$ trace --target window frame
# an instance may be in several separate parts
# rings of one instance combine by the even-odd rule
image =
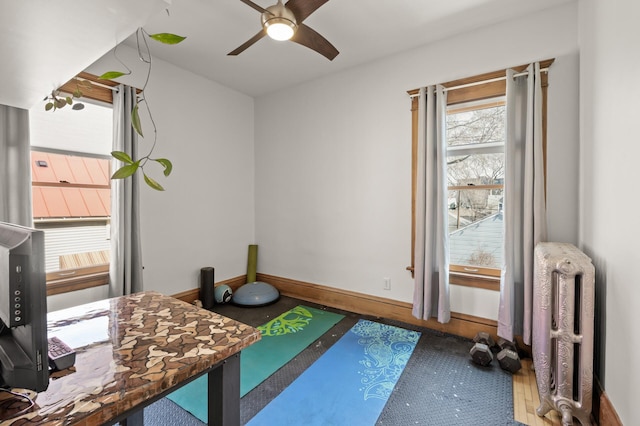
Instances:
[[[46,282],[47,296],[107,285],[109,284],[109,264],[101,264],[55,271],[46,274]],[[71,94],[81,85],[82,99],[97,101],[98,103],[107,104],[113,106],[113,90],[120,84],[110,80],[104,80],[92,74],[85,72],[81,72],[58,89],[62,93]],[[67,155],[98,158],[111,158],[101,155],[38,147],[32,147],[31,151],[46,152]],[[73,185],[79,187],[104,187],[101,185],[81,185]]]
[[[506,95],[506,69],[500,70],[442,83],[442,86],[448,89],[447,100],[447,107],[472,102],[481,101]],[[406,268],[414,278],[415,258],[416,223],[416,204],[418,152],[418,97],[419,89],[414,89],[407,92],[411,98],[411,169],[412,190],[411,207],[411,264]],[[465,271],[458,265],[450,266],[449,280],[451,284],[500,291],[500,275],[499,271],[487,268],[478,268],[480,271]],[[547,163],[546,159],[547,147],[547,105],[548,73],[542,71],[541,75],[542,97],[542,125],[543,133],[542,137],[544,173],[546,177]],[[555,59],[548,59],[540,62],[541,69],[548,69]],[[528,64],[509,68],[521,73],[527,69]],[[545,181],[545,196],[546,194],[546,179]]]

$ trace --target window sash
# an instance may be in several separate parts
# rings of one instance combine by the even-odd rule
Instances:
[[[505,149],[504,146],[504,142],[491,142],[489,143],[475,144],[459,145],[451,146],[447,148],[447,157],[468,155],[481,154],[485,154],[504,153]]]

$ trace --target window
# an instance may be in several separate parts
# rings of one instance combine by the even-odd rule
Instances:
[[[32,148],[31,159],[34,227],[44,231],[48,295],[108,284],[110,240],[110,177],[113,118],[110,89],[82,83],[84,109],[77,111],[67,107],[53,112],[44,110],[44,104],[39,104],[30,109],[30,136]],[[65,92],[73,91],[78,81],[85,81],[86,75],[80,80],[74,80],[63,87]]]
[[[498,276],[501,264],[503,245],[503,222],[502,218],[504,174],[505,108],[503,98],[496,98],[485,101],[468,103],[449,107],[447,113],[447,139],[448,203],[449,211],[448,220],[450,240],[450,267],[452,271],[464,273],[479,273],[483,275]]]
[[[448,90],[447,101],[447,123],[448,211],[450,243],[450,283],[499,290],[499,280],[503,246],[502,210],[503,206],[505,122],[505,71],[502,70],[442,84]],[[415,247],[415,202],[417,171],[417,147],[418,133],[417,97],[412,97],[412,250],[411,264],[407,269],[413,272]],[[543,101],[543,144],[546,148],[546,113],[547,73],[542,73]],[[554,60],[541,61],[541,68],[548,68]],[[527,66],[513,67],[517,71],[524,70]],[[410,95],[418,94],[416,89]]]

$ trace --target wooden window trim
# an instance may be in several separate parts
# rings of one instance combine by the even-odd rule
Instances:
[[[499,189],[503,189],[504,186],[500,184],[489,184],[485,185],[474,185],[470,186],[466,185],[454,186],[448,186],[448,190],[486,190]]]
[[[506,69],[500,70],[442,83],[445,88],[454,88],[460,86],[467,86],[450,90],[447,94],[447,106],[503,96],[506,94]],[[419,89],[414,89],[407,92],[411,97],[411,117],[412,159],[411,163],[412,169],[411,177],[412,181],[411,216],[411,263],[406,269],[411,272],[412,277],[414,277],[415,263],[416,217],[415,213],[416,205],[417,172],[418,132],[418,95]],[[497,286],[488,284],[488,282],[495,282],[497,278],[480,275],[466,276],[456,272],[450,272],[450,283],[499,291],[499,273],[497,280]],[[548,73],[541,73],[542,99],[542,111],[544,174],[547,175],[547,105]],[[549,68],[556,59],[548,59],[540,62],[540,68]],[[530,64],[526,64],[508,68],[520,72],[525,71]],[[501,80],[484,83],[481,82],[496,79]],[[545,195],[546,193],[546,179],[545,181]]]
[[[495,97],[504,96],[506,91],[506,82],[504,79],[507,70],[503,69],[466,78],[451,81],[440,84],[446,88],[451,88],[473,84],[495,79],[502,78],[502,80],[456,89],[449,91],[447,95],[447,106],[474,101],[482,100]],[[549,68],[555,59],[540,61],[540,68]],[[412,101],[415,101],[415,106],[417,110],[417,99],[414,97],[419,93],[419,89],[408,90],[409,95],[413,96]],[[518,72],[522,72],[526,70],[529,64],[508,68]],[[548,74],[543,72],[541,76],[543,88],[548,86]]]
[[[86,72],[82,72],[67,82],[58,89],[59,91],[72,94],[79,88],[83,95],[82,97],[90,99],[109,103],[113,104],[113,88],[117,87],[119,83],[109,80],[104,80],[92,74]]]
[[[46,274],[47,290],[47,296],[80,290],[109,284],[109,264],[104,264],[52,272]],[[97,76],[86,72],[81,72],[58,89],[62,92],[71,94],[79,88],[83,95],[80,99],[84,98],[113,104],[113,90],[120,84],[114,81],[101,79]],[[110,186],[77,184],[70,184],[69,187],[86,188],[110,188]],[[52,186],[55,184],[39,183],[34,186]]]
[[[461,274],[465,274],[478,275],[488,277],[500,277],[500,270],[495,268],[474,267],[461,265],[450,265],[450,272],[453,272]]]
[[[46,274],[47,288],[47,296],[69,292],[83,289],[105,285],[109,284],[109,264],[95,265],[86,267],[62,270],[49,273]]]
[[[450,284],[475,288],[480,288],[495,291],[500,291],[500,277],[472,274],[468,274],[450,271]]]
[[[111,189],[110,185],[85,184],[69,183],[64,185],[67,188],[77,188],[98,189]],[[37,187],[58,187],[62,186],[61,183],[55,182],[35,182],[31,185]]]
[[[80,99],[85,98],[113,104],[113,93],[116,87],[120,85],[120,83],[110,80],[101,79],[100,77],[87,72],[80,72],[79,74],[61,86],[58,90],[65,93],[72,94],[79,88],[83,95]],[[138,95],[143,91],[137,87],[136,92]]]

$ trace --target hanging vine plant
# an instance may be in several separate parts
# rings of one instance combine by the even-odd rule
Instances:
[[[137,159],[133,159],[129,154],[121,151],[112,151],[111,156],[125,164],[112,174],[111,179],[124,179],[130,177],[139,171],[143,174],[145,183],[152,188],[159,191],[164,191],[163,186],[147,174],[144,169],[149,161],[162,165],[164,177],[169,176],[173,168],[171,161],[165,158],[153,158],[152,155],[157,142],[157,128],[145,95],[145,91],[151,74],[152,64],[152,57],[147,39],[151,39],[164,44],[173,45],[182,42],[186,37],[168,33],[149,34],[141,27],[136,32],[136,42],[139,59],[147,65],[147,73],[143,87],[139,90],[136,102],[131,112],[131,124],[136,133],[144,138],[140,115],[140,105],[144,107],[152,125],[153,135],[153,141],[149,153]],[[60,91],[55,90],[45,98],[45,111],[54,111],[70,105],[75,110],[83,109],[84,105],[76,100],[83,96],[83,83],[88,85],[88,82],[79,81],[71,96],[63,96]],[[119,59],[114,49],[114,56],[127,71],[108,71],[101,75],[99,79],[112,81],[120,77],[132,74],[132,70],[123,61]]]

